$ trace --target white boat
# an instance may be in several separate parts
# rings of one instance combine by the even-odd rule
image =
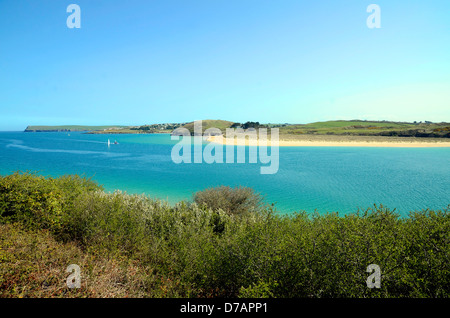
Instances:
[[[108,148],[110,145],[110,140],[108,138]]]

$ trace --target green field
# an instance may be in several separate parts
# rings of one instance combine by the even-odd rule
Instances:
[[[300,124],[288,125],[280,128],[280,133],[297,135],[306,134],[329,135],[348,135],[371,136],[393,136],[416,137],[450,137],[450,123],[415,123],[399,122],[377,121],[363,121],[356,120],[352,121],[330,121],[305,124]]]

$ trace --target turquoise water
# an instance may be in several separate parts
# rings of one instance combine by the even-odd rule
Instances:
[[[280,147],[278,173],[270,175],[260,175],[261,163],[216,164],[175,164],[171,159],[172,146],[178,141],[172,141],[169,135],[92,135],[80,133],[42,133],[0,132],[0,174],[5,175],[18,170],[27,171],[37,171],[41,174],[55,176],[66,174],[80,174],[91,177],[104,186],[107,191],[118,189],[131,193],[142,193],[174,203],[181,200],[190,200],[194,192],[211,186],[226,185],[235,186],[240,185],[252,187],[265,196],[268,203],[274,203],[279,211],[288,213],[294,211],[305,210],[312,213],[316,208],[319,212],[336,211],[343,213],[354,212],[359,208],[367,208],[377,204],[382,204],[405,215],[408,211],[428,208],[443,209],[450,203],[450,148],[380,148],[336,147]],[[108,147],[107,139],[117,140],[119,144]]]

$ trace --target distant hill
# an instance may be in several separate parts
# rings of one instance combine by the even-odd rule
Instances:
[[[230,121],[220,120],[202,120],[202,135],[206,129],[213,128],[217,128],[222,131],[223,134],[225,134],[227,128],[241,128],[245,130],[249,128],[253,128],[257,129],[258,128],[267,127],[267,125],[260,124],[259,122],[254,122],[248,121],[244,123],[239,123]],[[194,122],[189,122],[181,127],[188,129],[191,133],[191,135],[194,135]],[[177,135],[176,130],[171,134]],[[272,128],[275,125],[271,125]]]
[[[250,127],[255,128],[263,127],[274,128],[279,128],[280,135],[318,135],[383,136],[410,137],[419,137],[450,138],[450,123],[414,122],[367,121],[363,120],[341,120],[318,122],[303,124],[260,124],[257,122],[236,123],[231,121],[221,120],[208,120],[202,120],[202,133],[209,128],[219,128],[224,134],[227,128],[235,128],[239,127],[245,129]],[[177,135],[175,128],[180,127],[188,129],[192,136],[194,133],[194,122],[184,123],[158,124],[139,126],[86,126],[74,125],[52,126],[28,126],[24,132],[49,132],[72,131],[85,131],[91,133],[118,133],[125,134],[148,133],[170,133]]]
[[[369,121],[363,120],[341,120],[318,122],[303,124],[259,124],[259,122],[235,123],[230,121],[218,120],[202,120],[202,133],[206,129],[214,127],[219,129],[224,133],[227,128],[233,128],[240,127],[245,129],[250,126],[256,128],[260,127],[279,128],[280,135],[320,135],[363,136],[384,136],[407,137],[422,137],[445,138],[450,138],[450,123],[414,122]],[[181,127],[187,128],[193,136],[194,130],[194,122],[191,122]]]
[[[202,120],[202,133],[207,129],[212,128],[216,128],[220,129],[224,134],[226,129],[226,128],[230,128],[233,124],[234,123],[230,121],[220,120]],[[194,133],[194,122],[190,122],[182,126],[184,128],[188,129],[191,133],[192,136]]]
[[[96,131],[108,129],[123,128],[128,126],[93,126],[71,125],[61,125],[59,126],[28,126],[25,130],[25,132],[54,132],[77,131]]]
[[[400,122],[378,121],[373,121],[353,120],[349,121],[343,120],[334,121],[318,122],[306,124],[298,124],[286,125],[280,128],[280,134],[288,134],[299,135],[303,134],[324,135],[344,135],[367,136],[387,136],[410,137],[439,137],[450,138],[450,123],[414,122],[416,123]]]

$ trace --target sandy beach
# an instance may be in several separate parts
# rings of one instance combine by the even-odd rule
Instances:
[[[437,147],[450,147],[450,140],[442,138],[423,138],[401,137],[366,136],[343,136],[321,135],[302,135],[298,136],[294,135],[280,135],[278,146],[283,147],[409,147],[414,148]],[[237,139],[232,140],[222,137],[222,141],[219,136],[212,136],[207,139],[210,142],[221,143],[225,145],[238,144]],[[249,141],[247,137],[244,144],[254,146],[259,145],[258,141]],[[270,137],[268,139],[267,146],[271,146]]]

